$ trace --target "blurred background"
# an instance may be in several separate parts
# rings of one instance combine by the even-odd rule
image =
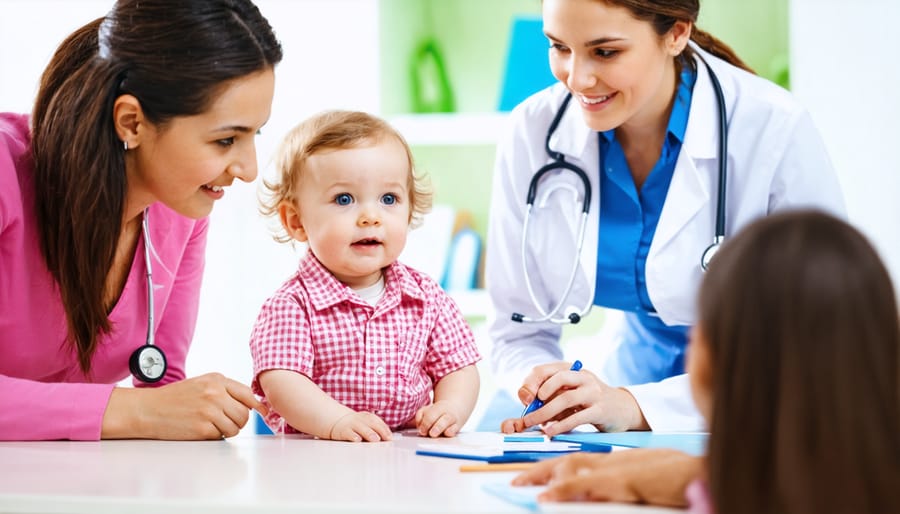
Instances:
[[[485,357],[490,347],[484,335],[484,319],[490,314],[480,275],[495,144],[506,123],[506,111],[522,98],[552,82],[540,29],[540,0],[257,0],[258,6],[274,27],[284,46],[285,58],[276,71],[276,89],[271,119],[257,139],[261,176],[271,173],[270,159],[282,136],[303,118],[324,109],[359,109],[382,115],[398,127],[413,147],[418,167],[431,177],[438,207],[413,234],[403,260],[428,272],[450,289],[474,326]],[[900,17],[900,1],[866,0],[852,4],[835,0],[702,0],[698,25],[732,46],[758,73],[792,90],[809,110],[823,136],[842,183],[851,220],[870,237],[889,266],[896,283],[900,277],[900,167],[892,148],[900,139],[900,66],[896,65],[900,35],[893,25]],[[273,242],[267,221],[257,213],[257,184],[235,183],[213,212],[198,326],[187,366],[190,376],[214,370],[249,383],[252,373],[247,341],[260,304],[294,271],[303,249]],[[0,111],[30,112],[39,77],[56,46],[75,28],[109,11],[111,0],[0,0]],[[573,342],[598,328],[605,316],[598,309],[590,319],[565,334]],[[492,388],[486,361],[482,366],[486,391]]]

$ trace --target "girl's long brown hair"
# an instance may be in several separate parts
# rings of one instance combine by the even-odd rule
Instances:
[[[42,77],[32,116],[32,151],[35,164],[36,211],[42,252],[48,268],[57,282],[67,317],[69,341],[77,352],[80,368],[87,374],[100,335],[110,331],[108,312],[112,306],[104,303],[105,282],[113,261],[121,229],[126,187],[124,151],[113,126],[113,103],[120,94],[135,95],[149,121],[162,126],[172,118],[202,113],[228,81],[275,66],[282,58],[281,48],[265,18],[249,0],[120,0],[106,17],[97,19],[74,32],[58,48]]]
[[[767,217],[745,229],[719,251],[704,279],[699,296],[698,323],[709,347],[713,401],[708,452],[710,490],[717,513],[786,513],[795,514],[900,512],[900,325],[895,293],[888,273],[871,244],[849,224],[820,212],[799,211]]]

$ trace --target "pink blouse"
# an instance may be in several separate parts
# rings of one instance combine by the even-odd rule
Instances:
[[[145,343],[148,319],[146,270],[143,237],[139,242],[122,294],[110,315],[112,332],[102,336],[93,357],[90,376],[82,373],[71,344],[66,342],[67,332],[66,318],[56,284],[46,267],[40,248],[36,224],[28,116],[0,112],[0,440],[49,440],[53,439],[96,440],[100,438],[103,415],[114,384],[129,376],[128,361],[132,352]],[[177,214],[161,204],[152,204],[148,212],[153,254],[153,272],[155,311],[155,343],[165,352],[168,362],[168,372],[156,386],[178,381],[185,377],[184,364],[195,326],[203,267],[208,219],[192,220]]]

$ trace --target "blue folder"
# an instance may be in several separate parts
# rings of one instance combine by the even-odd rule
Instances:
[[[708,433],[661,433],[649,431],[631,431],[629,432],[608,433],[602,432],[581,432],[561,434],[551,438],[555,441],[569,442],[585,444],[601,444],[633,448],[670,448],[680,450],[692,455],[700,456],[705,454]]]
[[[543,32],[543,23],[540,16],[521,15],[514,18],[511,27],[505,68],[500,95],[498,111],[510,111],[518,104],[532,94],[557,82],[549,67],[548,54],[549,43]]]
[[[432,456],[483,461],[487,463],[505,463],[536,462],[542,460],[568,455],[576,452],[506,452],[501,455],[483,456],[464,454],[455,454],[442,452],[423,450],[417,450],[416,455]],[[606,446],[606,452],[611,451],[611,447]]]
[[[581,448],[564,451],[505,451],[501,453],[488,455],[475,452],[468,452],[464,449],[448,445],[446,449],[434,448],[419,448],[414,452],[418,455],[460,459],[476,460],[491,463],[535,462],[578,452],[610,452],[613,448],[609,445],[590,442],[579,442]]]

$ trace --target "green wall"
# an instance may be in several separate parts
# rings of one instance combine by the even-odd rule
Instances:
[[[411,62],[418,42],[430,36],[435,38],[447,69],[458,111],[469,112],[493,111],[496,107],[506,54],[511,18],[517,14],[540,14],[540,0],[382,0],[380,27],[382,56],[382,110],[386,115],[412,111],[410,79]]]
[[[462,112],[486,112],[495,110],[498,102],[511,20],[517,14],[540,15],[540,0],[382,0],[380,8],[382,114],[389,115],[412,112],[411,67],[414,53],[420,42],[429,37],[434,38],[443,60],[453,94],[456,110]],[[727,43],[759,74],[786,85],[788,42],[787,0],[701,0],[701,13],[697,25]],[[417,146],[413,148],[418,166],[430,175],[435,188],[435,200],[468,210],[472,213],[476,230],[485,234],[494,150],[491,145],[450,146]]]

